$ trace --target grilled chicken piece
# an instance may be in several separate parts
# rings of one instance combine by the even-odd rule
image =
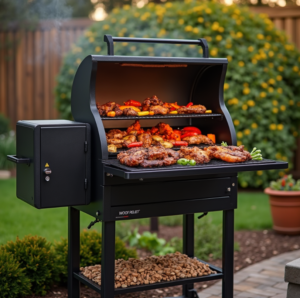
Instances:
[[[178,160],[172,157],[168,157],[163,159],[163,164],[166,166],[172,165],[176,163],[177,161]]]
[[[127,116],[137,116],[138,114],[134,109],[130,108],[127,108],[123,109],[123,114]]]
[[[113,111],[116,105],[116,103],[114,102],[109,102],[103,105],[101,105],[97,104],[97,106],[100,116],[106,116],[108,112]]]
[[[132,125],[127,128],[127,132],[128,134],[132,131],[139,131],[141,128],[139,121],[140,120],[136,120]]]
[[[160,105],[152,105],[154,106],[150,106],[149,110],[154,112],[155,115],[159,114],[162,115],[166,115],[169,111],[169,109]]]
[[[125,142],[124,141],[123,139],[108,139],[107,142],[108,144],[121,145]]]
[[[151,104],[151,102],[150,98],[146,98],[143,103],[142,106],[142,111],[149,111],[150,106]]]
[[[123,147],[128,147],[128,145],[136,141],[136,137],[133,135],[128,135],[124,137],[123,140],[124,140]]]
[[[141,133],[143,134],[138,135],[137,139],[139,140],[137,141],[143,142],[143,147],[147,148],[151,146],[152,141],[152,137],[151,135],[146,133]]]
[[[150,160],[163,159],[168,157],[168,154],[165,148],[161,146],[152,146],[154,147],[149,147],[148,152],[148,159]]]
[[[144,159],[147,155],[147,149],[143,148],[132,148],[126,152],[122,152],[117,155],[117,157],[122,165],[123,164],[124,164],[128,166],[137,166],[144,161]]]
[[[123,109],[122,111],[116,103],[116,106],[114,110],[116,114],[116,116],[120,116],[123,115]]]
[[[206,109],[206,107],[202,105],[195,105],[188,107],[184,106],[178,109],[178,114],[201,114],[205,113]]]
[[[189,136],[182,139],[184,141],[188,142],[189,145],[198,144],[203,144],[214,145],[214,144],[211,139],[204,135],[198,135],[194,136]]]
[[[210,153],[213,158],[220,159],[224,161],[232,163],[243,162],[247,161],[252,159],[250,154],[249,152],[244,150],[244,146],[243,145],[238,147],[236,146],[211,146],[203,149]]]
[[[128,134],[127,133],[126,131],[122,131],[118,129],[112,129],[110,130],[106,133],[107,140],[108,139],[121,139]]]
[[[180,158],[185,158],[189,160],[193,159],[195,160],[197,164],[202,164],[207,163],[211,160],[210,153],[209,151],[205,151],[196,147],[189,148],[187,147],[181,147],[179,153]]]
[[[158,127],[158,131],[160,135],[168,135],[172,134],[173,130],[170,126],[171,125],[161,122],[156,126]]]
[[[150,168],[159,166],[163,166],[164,164],[164,160],[147,160],[145,159],[140,165],[145,168]]]

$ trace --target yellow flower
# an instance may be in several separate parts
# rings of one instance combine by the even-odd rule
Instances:
[[[199,34],[199,29],[198,28],[194,28],[193,31],[193,33],[197,34],[198,32]]]
[[[292,105],[290,106],[294,105],[294,101],[293,100],[289,100],[289,105]]]
[[[275,78],[279,81],[281,81],[282,80],[282,76],[279,75]]]
[[[127,42],[123,42],[122,45],[123,47],[124,45],[124,47],[128,45],[128,43]]]
[[[178,23],[179,25],[183,25],[184,24],[184,20],[183,19],[179,19]]]
[[[206,8],[205,11],[207,14],[211,14],[212,12],[213,11],[209,8]]]
[[[275,159],[280,159],[281,157],[281,153],[277,152],[279,153],[276,153],[275,157],[277,158]]]
[[[217,35],[216,38],[217,41],[221,41],[222,40],[222,36],[221,35]]]
[[[70,69],[69,72],[69,74],[74,74],[75,70],[74,72],[74,69]]]
[[[219,23],[218,22],[214,22],[212,25],[212,30],[216,30],[214,31],[218,30],[219,26]]]
[[[243,36],[242,32],[237,32],[236,37],[238,38],[242,38]]]
[[[262,84],[261,82],[261,86],[264,88],[267,88],[268,86],[268,84],[264,82]]]
[[[276,108],[272,108],[274,109],[272,110],[274,114],[277,114],[278,112],[278,108],[274,107]]]
[[[76,61],[76,64],[80,65],[79,64],[81,63],[81,59],[78,58]]]
[[[287,161],[287,157],[286,156],[282,156],[282,160]]]
[[[245,135],[249,135],[251,133],[250,129],[245,129],[244,131]]]
[[[103,25],[103,30],[107,30],[111,27],[107,24]]]
[[[185,27],[185,31],[188,32],[192,31],[193,29],[193,27],[189,25]]]
[[[294,137],[297,137],[298,136],[298,132],[296,131],[294,131],[293,134]]]
[[[271,78],[268,80],[269,84],[275,84],[276,83],[274,79],[272,78]]]
[[[257,60],[253,58],[251,61],[252,61],[252,64],[257,64]]]
[[[229,84],[227,83],[225,83],[224,86],[224,90],[227,90],[229,88]]]
[[[281,104],[280,109],[281,111],[285,111],[286,110],[286,106],[282,105]]]
[[[278,88],[277,91],[278,93],[282,94],[283,90],[282,88]]]
[[[242,138],[243,137],[243,133],[242,132],[238,132],[237,135],[238,138]]]
[[[123,5],[123,9],[125,10],[129,10],[131,6],[127,4],[128,5]]]
[[[261,98],[265,98],[267,94],[265,93],[267,92],[261,92],[260,95]]]
[[[247,104],[251,107],[255,106],[255,102],[253,100],[249,100],[248,99]]]
[[[90,43],[93,43],[95,41],[94,37],[90,37],[89,40]]]
[[[268,64],[270,68],[274,68],[274,64],[272,63],[270,63]]]
[[[244,88],[245,87],[249,87],[249,85],[246,81],[245,83],[243,83]]]
[[[136,18],[140,16],[140,13],[139,12],[135,12],[134,14],[134,18],[135,16]],[[113,23],[115,23],[114,21]]]
[[[300,106],[300,102],[297,102],[297,106]]]
[[[271,130],[276,130],[276,124],[270,124],[270,126],[269,126]]]
[[[283,130],[284,126],[282,124],[278,124],[277,127],[278,130]]]
[[[294,66],[293,69],[294,72],[298,72],[299,71],[299,67],[298,66]]]
[[[214,48],[212,49],[210,54],[212,55],[210,56],[217,56],[218,52],[218,49],[216,48]]]
[[[197,46],[195,45],[189,45],[190,48],[195,48]]]
[[[101,51],[101,47],[99,46],[98,45],[95,49],[95,52],[100,52]]]
[[[264,48],[269,49],[271,47],[270,43],[265,43],[264,46]]]
[[[232,48],[232,44],[228,43],[226,43],[225,47],[229,49]]]
[[[246,64],[242,61],[239,61],[238,64],[241,68],[242,67]]]
[[[263,171],[259,170],[261,171],[257,171],[257,175],[261,176],[263,173]]]
[[[242,144],[242,142],[241,141],[237,141],[237,146],[241,146]]]
[[[63,93],[59,96],[63,99],[66,98],[66,94]]]
[[[240,124],[240,121],[236,119],[235,121],[234,119],[234,125],[236,125],[236,126]]]
[[[148,47],[148,49],[146,49],[150,52],[153,52],[154,50],[154,48],[152,47]]]
[[[281,171],[280,173],[279,171],[279,176],[282,177],[286,174],[285,173]]]
[[[220,33],[224,32],[224,28],[223,27],[219,27],[218,30]]]
[[[269,93],[271,93],[275,90],[274,89],[273,87],[269,87],[268,90]]]
[[[257,38],[261,40],[264,39],[264,35],[262,34],[257,34]]]
[[[250,93],[250,89],[248,87],[243,89],[243,93],[246,95]]]
[[[203,23],[204,22],[204,18],[203,17],[199,17],[198,20],[199,23]]]
[[[165,7],[169,8],[172,7],[172,3],[170,2],[169,2],[165,4]]]
[[[249,109],[248,108],[248,107],[245,103],[243,106],[242,104],[242,109],[245,110]]]
[[[135,51],[136,50],[136,46],[131,46],[130,49],[131,51]]]
[[[278,101],[277,100],[273,100],[272,103],[275,107],[276,106],[278,105]]]
[[[157,36],[160,37],[166,34],[166,30],[165,29],[161,29],[158,33]]]
[[[284,67],[282,66],[278,66],[277,70],[278,68],[278,71],[282,72],[284,69]]]
[[[251,127],[254,129],[255,129],[259,126],[255,123],[252,123]]]
[[[227,56],[227,59],[229,62],[232,61],[232,57],[231,56]]]
[[[249,46],[248,49],[249,52],[253,52],[254,51],[254,47],[253,46]]]
[[[271,51],[268,53],[269,57],[273,57],[274,56],[274,52],[272,51]]]
[[[212,42],[212,38],[210,36],[206,36],[205,39],[210,42],[211,40]]]

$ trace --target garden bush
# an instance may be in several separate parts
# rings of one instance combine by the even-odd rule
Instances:
[[[12,168],[16,165],[7,159],[7,155],[14,155],[16,151],[16,144],[15,135],[13,131],[11,133],[0,135],[0,169],[3,170],[1,169],[7,170]]]
[[[0,293],[1,298],[15,298],[25,296],[30,294],[31,283],[29,279],[26,275],[24,271],[25,269],[20,268],[20,264],[17,262],[12,254],[2,249],[0,249]]]
[[[188,0],[189,1],[158,4],[150,3],[142,8],[132,8],[126,4],[122,9],[115,8],[104,21],[93,24],[78,41],[66,56],[58,77],[58,85],[56,89],[57,105],[62,117],[71,119],[71,109],[70,102],[72,81],[77,68],[84,57],[90,54],[106,55],[107,51],[106,46],[103,41],[103,35],[145,37],[196,39],[202,37],[207,39],[210,51],[210,57],[224,57],[228,59],[229,63],[224,90],[225,102],[232,116],[237,133],[238,145],[244,144],[246,148],[251,151],[254,146],[262,150],[264,158],[279,159],[289,162],[291,166],[300,119],[300,56],[294,45],[288,42],[285,34],[275,28],[271,20],[265,15],[252,13],[247,8],[234,5],[226,6],[220,3]],[[171,45],[159,44],[155,45],[143,44],[123,43],[115,43],[115,54],[120,55],[163,56],[202,56],[202,50],[194,45]],[[239,181],[242,187],[257,187],[266,186],[269,180],[277,178],[278,171],[259,171],[239,174]],[[284,171],[278,172],[283,177]]]
[[[97,264],[101,264],[101,253],[102,235],[95,230],[87,232],[86,230],[81,233],[80,238],[80,266],[83,267]],[[68,273],[67,274],[68,258],[68,241],[65,237],[60,242],[56,242],[54,245],[55,253],[57,258],[57,262],[60,274],[60,278],[62,282],[66,282]],[[125,244],[120,238],[116,237],[115,244],[115,259],[123,259],[127,260],[130,258],[137,258],[136,250],[126,248]]]
[[[0,135],[8,133],[10,129],[9,128],[9,121],[4,115],[0,114]]]
[[[46,239],[38,236],[25,236],[21,241],[18,237],[16,241],[10,241],[5,245],[1,248],[5,251],[12,254],[15,259],[24,270],[24,274],[28,277],[32,285],[31,288],[31,292],[38,295],[45,295],[50,288],[54,281],[56,281],[58,276],[56,264],[55,260],[56,258],[54,251],[51,248],[51,243],[47,242]]]

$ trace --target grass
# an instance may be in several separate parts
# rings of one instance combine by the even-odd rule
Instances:
[[[67,208],[59,208],[38,210],[22,201],[16,198],[16,182],[14,178],[7,180],[0,180],[0,244],[3,244],[10,240],[15,240],[16,236],[23,237],[27,234],[44,236],[48,241],[58,240],[62,237],[67,237]],[[269,207],[268,198],[264,193],[252,192],[240,192],[238,199],[238,208],[235,212],[235,227],[237,230],[244,229],[253,229],[257,230],[271,228],[272,224]],[[121,237],[125,235],[128,229],[141,224],[145,225],[149,225],[149,219],[141,219],[139,220],[122,221],[117,223],[117,234]],[[170,216],[168,217],[161,217],[159,220],[161,224],[173,226],[182,224],[182,216]],[[81,229],[86,228],[94,218],[81,212]],[[223,221],[221,212],[213,212],[208,214],[214,224],[219,224]],[[97,223],[92,229],[101,231],[101,224]]]

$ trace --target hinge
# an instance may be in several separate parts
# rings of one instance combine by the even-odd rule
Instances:
[[[84,143],[84,152],[87,152],[88,150],[88,143],[86,140]]]
[[[88,185],[88,179],[86,177],[84,183],[84,188],[87,189]]]

